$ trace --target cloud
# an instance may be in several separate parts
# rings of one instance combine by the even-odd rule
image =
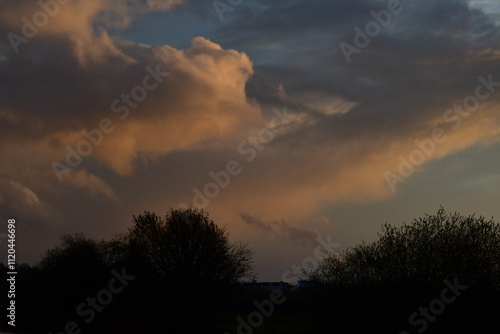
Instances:
[[[296,101],[302,104],[306,107],[314,111],[322,113],[328,116],[339,114],[343,114],[348,112],[358,104],[354,102],[350,102],[338,97],[332,96],[328,96],[324,94],[318,92],[310,93],[304,92],[299,96],[295,98]]]
[[[258,104],[246,97],[245,86],[253,73],[253,64],[245,53],[227,49],[202,37],[193,38],[191,46],[183,51],[166,45],[145,48],[141,45],[111,34],[125,27],[139,15],[149,10],[170,10],[183,2],[179,1],[156,2],[132,1],[90,1],[73,1],[59,7],[59,11],[28,43],[19,45],[20,51],[16,54],[5,39],[0,69],[0,123],[2,159],[0,170],[0,183],[5,190],[0,195],[2,211],[9,215],[18,215],[30,221],[36,220],[50,229],[58,229],[61,221],[68,225],[66,231],[81,225],[90,214],[84,212],[77,220],[74,213],[91,205],[98,205],[100,198],[110,199],[115,205],[103,207],[102,217],[116,215],[122,199],[116,190],[116,176],[130,176],[140,167],[148,166],[166,154],[178,151],[195,151],[210,147],[224,147],[245,129],[259,125],[263,122]],[[0,31],[6,36],[10,31],[21,33],[23,15],[30,19],[40,8],[36,1],[22,1],[15,3],[5,1],[5,9],[0,16]],[[81,161],[71,174],[64,173],[62,185],[58,180],[51,165],[55,161],[67,164],[68,156],[88,139],[82,132],[93,133],[99,143],[91,146],[92,153],[81,157]],[[122,96],[134,94],[134,89],[143,85],[147,75],[149,85],[155,84],[153,71],[160,81],[137,106],[132,107],[122,100]],[[97,134],[103,119],[109,119],[113,127],[113,132]],[[110,228],[96,223],[103,230]],[[164,78],[158,72],[170,74]],[[30,209],[23,209],[23,205],[29,205]]]
[[[193,200],[193,190],[213,181],[208,173],[223,170],[229,161],[237,160],[243,169],[210,203],[208,210],[244,238],[249,227],[303,243],[314,241],[317,229],[329,229],[328,220],[318,219],[328,207],[350,203],[381,201],[397,195],[387,187],[384,172],[397,170],[400,156],[406,157],[417,148],[415,141],[428,138],[436,127],[445,126],[447,138],[413,174],[426,173],[429,163],[472,149],[498,143],[498,128],[500,92],[495,93],[455,130],[443,122],[443,113],[475,92],[477,77],[492,74],[495,81],[500,81],[500,31],[492,16],[468,5],[466,1],[414,1],[348,65],[338,46],[341,41],[353,42],[355,26],[363,27],[370,18],[370,11],[385,9],[387,1],[256,1],[239,5],[217,29],[212,27],[217,15],[203,11],[201,6],[184,6],[177,20],[192,22],[194,27],[176,35],[175,46],[164,44],[173,37],[158,29],[169,16],[142,15],[152,10],[175,10],[181,1],[86,1],[69,2],[44,28],[15,54],[4,39],[0,67],[0,124],[2,159],[0,178],[8,191],[0,194],[6,212],[16,212],[15,203],[36,202],[26,189],[35,194],[42,206],[51,207],[67,219],[68,229],[90,228],[86,221],[96,222],[92,229],[109,233],[129,223],[128,217],[145,209],[161,211]],[[69,149],[75,149],[86,138],[82,131],[94,131],[106,117],[114,127],[61,185],[50,166],[54,160],[65,164]],[[264,128],[274,111],[286,108],[296,119],[264,146],[250,163],[237,147]],[[6,2],[0,18],[0,33],[20,32],[23,14],[30,18],[39,8],[35,1]],[[166,75],[155,89],[147,90],[147,98],[130,106],[122,98],[139,92],[145,77],[158,68]],[[152,33],[132,39],[138,21]],[[177,40],[191,33],[191,43]],[[27,189],[12,186],[11,180]],[[89,213],[88,206],[100,207]],[[203,31],[203,37],[191,31]]]
[[[29,207],[37,207],[41,204],[39,198],[32,190],[18,182],[11,180],[2,183],[2,187],[4,188],[5,194],[2,198],[9,198],[10,201],[18,203],[21,206],[25,205]]]
[[[304,229],[297,227],[292,224],[285,221],[285,220],[269,222],[265,222],[257,217],[246,214],[239,214],[246,224],[252,225],[266,232],[272,233],[278,237],[282,237],[286,236],[293,241],[301,243],[301,244],[306,243],[312,244],[316,243],[320,233],[316,230],[310,230]]]
[[[151,10],[170,10],[176,6],[182,4],[183,0],[152,1],[132,0],[75,0],[62,2],[56,1],[45,1],[26,0],[17,2],[5,1],[1,2],[4,9],[0,15],[0,31],[8,37],[8,42],[16,54],[20,51],[25,54],[31,52],[49,41],[64,45],[72,51],[80,66],[87,67],[107,62],[111,59],[127,64],[134,63],[133,59],[121,51],[114,41],[109,35],[107,29],[122,29],[126,27],[139,15]]]
[[[144,49],[139,46],[128,46],[128,51],[134,55],[135,64],[113,68],[103,65],[91,71],[73,67],[68,63],[60,62],[56,65],[49,59],[60,59],[59,55],[55,54],[44,62],[35,64],[26,61],[26,66],[13,82],[3,84],[7,91],[0,99],[6,102],[4,114],[9,115],[7,133],[13,143],[19,140],[26,141],[26,137],[16,139],[16,133],[22,129],[31,129],[30,134],[33,140],[48,140],[60,154],[59,160],[63,160],[67,154],[66,145],[75,148],[79,142],[86,139],[81,132],[97,130],[103,118],[110,118],[114,131],[103,138],[102,143],[94,147],[92,156],[121,175],[132,173],[134,161],[141,156],[148,159],[176,150],[201,148],[209,143],[222,142],[247,127],[253,126],[261,122],[259,106],[246,98],[245,84],[252,74],[252,64],[246,55],[233,50],[223,50],[219,45],[199,37],[193,39],[191,48],[180,50],[167,46]],[[121,98],[125,95],[129,95],[134,88],[143,85],[146,76],[152,77],[147,67],[169,74],[168,79],[160,78],[161,82],[155,83],[157,88],[149,92],[146,99],[129,107]],[[7,77],[20,70],[17,66],[2,71]],[[48,68],[55,70],[51,76],[61,80],[46,81]],[[89,87],[88,77],[100,77],[99,81]],[[34,96],[28,104],[22,97],[27,94]],[[51,113],[52,119],[46,118]]]
[[[181,4],[185,2],[184,0],[147,0],[147,3],[148,7],[157,10],[169,10],[176,6]]]
[[[70,186],[79,188],[83,189],[92,195],[101,195],[110,199],[115,202],[119,202],[119,197],[104,180],[94,175],[88,174],[86,170],[80,170],[73,173],[64,173],[64,182]]]
[[[54,228],[59,224],[57,211],[52,208],[49,203],[43,201],[37,193],[26,185],[20,182],[12,180],[0,180],[0,218],[3,220],[14,218],[22,222],[22,229],[36,229],[45,230]]]
[[[165,84],[160,85],[137,111],[131,111],[132,115],[122,124],[117,124],[117,129],[104,144],[96,156],[106,162],[112,169],[121,174],[129,174],[132,170],[132,161],[141,154],[152,157],[180,149],[195,149],[204,147],[208,142],[212,144],[223,141],[245,128],[261,122],[259,107],[246,98],[245,84],[252,74],[252,64],[246,55],[232,50],[224,50],[218,45],[200,37],[193,39],[191,49],[179,50],[167,46],[153,48],[155,58],[168,72],[170,76]]]

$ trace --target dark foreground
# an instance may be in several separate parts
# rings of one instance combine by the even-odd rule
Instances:
[[[451,279],[436,287],[330,287],[323,286],[294,288],[290,287],[277,290],[263,289],[247,290],[240,285],[192,286],[179,284],[166,289],[136,277],[121,289],[117,279],[111,287],[108,282],[100,285],[103,289],[80,291],[76,288],[65,294],[48,281],[46,286],[56,290],[39,291],[23,285],[17,300],[15,332],[24,333],[124,333],[230,333],[285,333],[289,334],[326,333],[482,333],[500,334],[500,292],[489,290],[462,286],[459,281]],[[111,294],[102,291],[110,288],[115,289]],[[4,331],[13,331],[11,326],[4,326]]]

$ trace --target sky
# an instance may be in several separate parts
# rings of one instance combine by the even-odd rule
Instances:
[[[286,270],[305,263],[319,245],[331,244],[339,251],[363,242],[374,242],[384,223],[398,225],[437,211],[442,206],[448,211],[500,219],[500,108],[500,1],[425,0],[287,0],[204,0],[78,0],[12,1],[0,0],[0,203],[0,219],[17,219],[17,261],[33,264],[66,233],[83,233],[95,239],[109,239],[132,226],[132,216],[147,210],[163,215],[170,209],[190,205],[207,210],[214,221],[228,231],[231,242],[242,241],[254,250],[259,281],[281,281]]]

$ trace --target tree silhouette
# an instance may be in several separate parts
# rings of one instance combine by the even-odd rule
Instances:
[[[442,208],[435,214],[416,219],[411,223],[397,227],[385,224],[378,240],[369,244],[362,244],[336,255],[330,256],[321,263],[317,270],[309,275],[309,279],[342,286],[361,284],[365,285],[396,284],[423,286],[438,286],[446,279],[459,278],[463,283],[483,287],[500,288],[500,225],[491,220],[487,221],[482,217],[477,218],[473,215],[466,217],[457,213],[449,214]]]
[[[86,237],[82,234],[68,234],[62,236],[60,244],[49,249],[45,254],[37,265],[38,268],[45,271],[58,270],[62,269],[67,270],[77,269],[82,270],[83,268],[88,269],[91,267],[101,269],[108,264],[108,246],[106,242],[102,241],[96,241]]]
[[[113,248],[122,250],[122,255],[118,257],[137,275],[141,285],[149,288],[141,291],[142,299],[138,299],[135,304],[147,305],[148,309],[144,314],[145,318],[155,314],[156,319],[166,321],[159,327],[165,327],[176,333],[203,333],[213,313],[223,305],[223,296],[233,284],[246,278],[250,279],[254,277],[253,266],[253,253],[247,246],[240,243],[230,243],[226,231],[215,224],[209,217],[207,212],[193,208],[171,209],[164,218],[149,212],[133,217],[134,224],[125,235],[114,240]]]
[[[111,269],[108,260],[108,244],[103,241],[96,241],[79,234],[68,234],[61,237],[59,244],[48,249],[37,264],[23,274],[17,282],[20,288],[17,296],[20,314],[30,314],[30,322],[23,318],[18,325],[22,328],[37,324],[39,331],[50,331],[61,327],[71,318],[75,318],[75,307],[89,296],[93,295],[107,285]]]
[[[171,209],[164,218],[158,216],[154,213],[146,212],[141,215],[133,217],[134,225],[128,232],[124,239],[136,264],[146,270],[153,276],[169,282],[223,282],[234,283],[242,279],[253,277],[253,253],[247,246],[240,243],[230,243],[226,231],[215,224],[205,211],[192,208],[185,209]]]
[[[219,333],[234,329],[241,333],[239,316],[245,321],[258,312],[269,312],[269,294],[249,292],[237,282],[253,278],[252,253],[244,244],[230,242],[224,228],[219,228],[202,209],[171,209],[163,218],[149,212],[133,217],[133,227],[110,241],[96,241],[79,234],[63,236],[59,244],[49,249],[35,267],[20,266],[16,286],[16,302],[19,318],[18,332],[61,332],[69,321],[76,321],[81,330],[97,334],[113,332],[127,333]],[[428,333],[493,333],[498,326],[500,287],[500,225],[491,220],[447,213],[441,208],[436,215],[429,215],[398,227],[385,224],[377,242],[361,245],[325,259],[308,277],[325,283],[287,293],[285,304],[273,307],[273,317],[269,317],[258,331],[278,333],[293,331],[299,333],[388,333],[409,329],[417,322],[409,322],[409,316],[438,304],[434,302],[443,296],[443,279],[467,285],[467,290],[440,315],[429,326]],[[112,303],[100,303],[99,296],[110,287],[113,269],[122,272],[122,267],[135,280],[122,291],[113,295]],[[89,297],[103,306],[92,321],[78,312],[79,305],[91,305]],[[7,267],[0,265],[0,271],[7,273]],[[4,280],[3,287],[6,292],[8,282]]]

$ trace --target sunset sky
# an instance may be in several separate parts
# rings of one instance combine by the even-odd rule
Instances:
[[[312,255],[319,238],[330,239],[344,249],[362,241],[374,241],[383,223],[401,224],[428,213],[436,213],[439,208],[500,219],[500,5],[499,1],[423,0],[380,1],[372,0],[219,0],[41,0],[0,0],[0,191],[1,221],[16,218],[18,262],[33,263],[65,233],[82,232],[91,237],[108,239],[132,226],[132,216],[147,210],[163,215],[169,209],[191,204],[207,210],[218,225],[226,227],[232,241],[242,240],[254,250],[259,281],[281,281],[283,272]]]

